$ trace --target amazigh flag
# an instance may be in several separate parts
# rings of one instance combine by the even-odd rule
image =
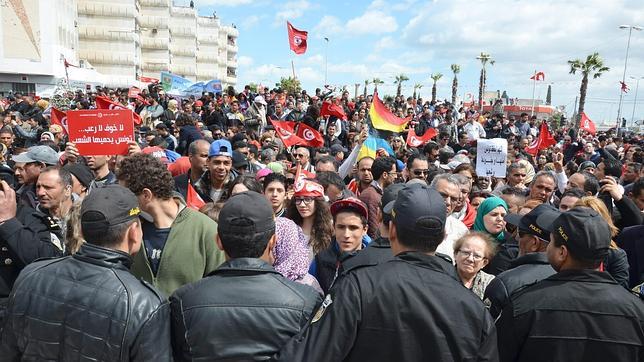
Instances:
[[[188,185],[186,197],[186,205],[191,208],[197,210],[198,210],[203,206],[205,205],[205,201],[201,198],[192,185],[192,184],[189,180]]]
[[[315,148],[319,148],[324,146],[324,139],[322,135],[318,131],[311,127],[303,123],[299,123],[297,126],[296,135],[305,141],[304,145]]]
[[[399,133],[403,131],[411,119],[411,116],[403,119],[396,116],[388,110],[379,98],[377,92],[374,92],[373,100],[369,112],[369,116],[373,127],[379,130],[389,131]]]
[[[585,112],[582,112],[581,115],[580,126],[580,130],[584,130],[592,134],[592,135],[596,134],[596,127],[593,121],[589,119]]]
[[[291,23],[287,21],[287,26],[289,41],[290,49],[297,54],[304,54],[307,49],[307,42],[308,32],[306,31],[299,30],[293,27]]]
[[[408,146],[413,147],[419,147],[430,141],[434,137],[438,134],[437,130],[435,128],[431,128],[427,129],[423,135],[421,136],[416,135],[414,127],[410,127],[407,138],[406,142]]]
[[[66,112],[61,111],[53,107],[51,109],[51,124],[54,124],[58,125],[62,127],[65,134],[68,134],[67,127],[67,119]]]
[[[525,148],[525,151],[531,155],[536,156],[539,150],[547,149],[550,145],[551,146],[557,143],[554,138],[550,133],[545,121],[543,121],[540,127],[540,131],[539,136],[535,139],[531,145]]]
[[[374,159],[378,156],[378,150],[383,149],[391,156],[395,157],[395,153],[388,143],[384,139],[371,135],[369,135],[362,145],[357,158],[358,161],[365,157],[370,157]]]
[[[545,73],[542,71],[538,71],[540,72],[535,72],[535,74],[531,77],[530,78],[531,80],[540,81],[544,81],[545,79]]]
[[[294,128],[296,123],[289,121],[277,121],[272,119],[268,119],[275,128],[276,133],[280,138],[286,147],[289,147],[300,144],[304,144],[307,142],[296,135]]]
[[[96,105],[98,109],[108,109],[127,110],[131,110],[126,107],[113,101],[108,98],[101,96],[97,96],[95,100],[96,101]],[[138,125],[142,123],[140,116],[136,113],[132,111],[133,115],[134,123]]]

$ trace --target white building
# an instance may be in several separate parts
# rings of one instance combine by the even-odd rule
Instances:
[[[171,0],[20,0],[1,3],[0,50],[0,95],[18,91],[25,93],[44,93],[61,79],[66,77],[64,60],[81,67],[68,67],[67,72],[71,83],[76,86],[101,84],[114,87],[127,87],[139,84],[138,79],[142,77],[159,78],[161,71],[168,71],[194,81],[220,80],[224,86],[237,84],[236,69],[237,43],[238,31],[233,27],[221,26],[218,18],[198,16],[196,9],[172,5]]]

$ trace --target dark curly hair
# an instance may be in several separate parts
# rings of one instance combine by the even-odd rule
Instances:
[[[124,182],[131,191],[137,195],[141,194],[145,188],[149,189],[155,197],[165,200],[172,198],[174,187],[174,181],[170,172],[164,164],[157,158],[151,155],[142,153],[138,153],[122,159],[117,174],[117,179]]]
[[[315,198],[315,208],[313,224],[309,241],[309,246],[312,248],[314,255],[328,248],[331,244],[332,237],[334,234],[333,221],[329,206],[322,198]],[[303,223],[303,219],[296,207],[295,198],[292,198],[289,206],[287,209],[287,217],[293,221],[300,227]]]

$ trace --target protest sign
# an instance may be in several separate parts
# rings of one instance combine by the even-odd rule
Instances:
[[[69,141],[75,144],[81,156],[82,155],[127,155],[128,149],[128,142],[134,141],[134,125],[132,111],[128,109],[97,109],[93,110],[67,111],[67,124],[69,137]]]
[[[501,178],[506,176],[506,165],[508,144],[506,139],[498,138],[493,139],[481,139],[477,140],[476,172],[478,176],[491,177],[497,177]]]

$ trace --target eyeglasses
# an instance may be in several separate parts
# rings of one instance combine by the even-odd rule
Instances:
[[[401,143],[401,140],[397,139],[392,140],[393,143]]]
[[[221,133],[214,133],[213,136],[215,138],[220,138],[224,135]]]
[[[474,261],[480,261],[484,259],[484,256],[481,255],[471,251],[458,250],[458,254],[467,259],[468,258],[472,257]]]
[[[298,153],[294,154],[294,157],[297,158],[302,158],[307,156],[303,154],[296,154]]]
[[[314,198],[310,197],[295,197],[294,200],[296,205],[303,203],[306,205],[311,204],[314,200]]]
[[[419,170],[417,169],[412,171],[415,176],[427,175],[429,174],[429,170],[427,169]]]

